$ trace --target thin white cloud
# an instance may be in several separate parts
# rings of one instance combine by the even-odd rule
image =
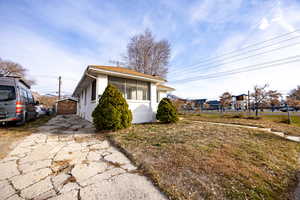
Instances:
[[[269,21],[265,18],[263,18],[260,23],[259,28],[262,30],[264,30],[270,26]]]
[[[214,0],[216,1],[208,0],[201,0],[191,5],[190,9],[188,9],[188,15],[189,13],[191,23],[196,23],[207,22],[213,24],[224,23],[233,20],[240,20],[237,18],[235,18],[233,14],[235,14],[237,10],[241,7],[242,1],[240,0]]]

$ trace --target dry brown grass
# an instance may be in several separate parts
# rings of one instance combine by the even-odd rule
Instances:
[[[291,199],[290,189],[295,185],[297,168],[297,161],[300,150],[300,145],[295,143],[284,140],[274,135],[249,129],[228,127],[216,125],[203,124],[183,120],[176,124],[153,124],[135,125],[128,129],[111,133],[108,136],[113,143],[121,147],[138,166],[142,170],[172,199]]]
[[[46,116],[41,118],[34,121],[30,122],[25,125],[16,127],[10,126],[4,127],[0,127],[0,159],[4,158],[7,154],[9,152],[12,150],[11,147],[12,144],[29,135],[36,131],[36,128],[45,123],[51,118]]]

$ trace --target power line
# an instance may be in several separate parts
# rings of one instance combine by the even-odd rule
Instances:
[[[207,58],[199,62],[202,62],[213,59],[222,57],[226,55],[232,54],[232,53],[240,51],[244,49],[245,49],[259,45],[266,43],[270,41],[276,40],[276,39],[284,37],[288,35],[290,35],[294,33],[296,33],[300,31],[300,29],[296,29],[296,30],[279,35],[266,40],[261,41],[244,47],[234,50],[230,51],[226,53],[222,54]],[[200,64],[198,63],[196,64],[194,64],[186,67],[190,67]]]
[[[226,57],[221,59],[208,59],[206,62],[205,60],[198,63],[198,64],[186,67],[185,66],[185,71],[189,68],[191,68],[187,70],[192,70],[196,68],[196,67],[199,68],[203,66],[208,66],[206,65],[212,64],[216,62],[220,62],[231,58],[238,57],[245,54],[245,53],[249,53],[253,52],[276,45],[286,42],[291,40],[300,38],[300,34],[299,36],[297,36],[283,40],[280,41],[276,43],[272,43],[268,45],[254,49],[251,49],[247,51],[243,52],[239,52],[237,55],[229,56]],[[182,73],[182,70],[180,69],[176,70],[174,70],[173,73]],[[209,60],[213,60],[209,62],[208,62]]]
[[[34,75],[37,77],[41,77],[51,79],[56,79],[57,80],[59,76],[44,75]],[[66,80],[77,81],[79,81],[75,79],[70,77],[66,77],[62,76],[63,79]]]
[[[297,56],[293,56],[282,59],[275,60],[271,61],[258,64],[250,65],[243,67],[230,70],[226,71],[220,72],[209,74],[197,76],[192,77],[188,78],[188,79],[197,77],[201,77],[205,78],[207,76],[218,75],[222,75],[223,73],[227,74],[225,73],[231,72],[235,72],[235,71],[244,69],[256,67],[257,68],[258,66],[272,64],[275,62],[276,64],[276,62],[280,62],[280,61],[282,62],[287,60],[288,62],[288,60],[298,58],[300,55],[295,55]],[[177,81],[187,80],[187,77],[186,79],[174,80]]]
[[[258,70],[273,67],[283,65],[300,61],[300,59],[296,59],[296,58],[300,58],[300,55],[295,55],[297,56],[293,56],[282,59],[275,60],[259,64],[246,66],[244,67],[238,68],[231,70],[221,72],[210,74],[198,76],[190,77],[191,78],[182,79],[171,81],[169,82],[175,83],[180,81],[181,82],[188,82],[195,81],[200,79],[203,80],[205,79],[216,78],[231,75],[245,72]],[[281,63],[277,63],[275,62],[280,62],[281,60]],[[268,66],[263,66],[266,65]]]
[[[225,62],[221,64],[210,66],[203,68],[200,69],[202,70],[209,69],[213,69],[226,64],[235,63],[235,62],[245,60],[252,57],[256,57],[257,56],[266,54],[276,51],[286,48],[298,45],[300,44],[300,42],[298,43],[296,43],[284,46],[277,48],[276,48],[266,51],[252,55],[244,57],[229,61],[230,62]],[[196,73],[199,70],[195,69],[193,70],[188,70],[188,72],[185,71],[184,74]],[[182,73],[181,74],[182,76]]]

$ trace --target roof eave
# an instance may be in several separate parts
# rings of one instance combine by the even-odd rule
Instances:
[[[153,78],[143,77],[144,76],[133,75],[125,73],[117,72],[106,70],[94,68],[93,66],[89,66],[88,69],[88,70],[97,72],[101,74],[111,75],[127,78],[132,78],[140,80],[148,81],[158,83],[163,83],[167,81],[165,80],[161,80]]]
[[[73,92],[72,96],[76,96],[76,93],[80,85],[84,79],[86,75],[86,73],[89,67],[87,67],[82,76],[80,80],[75,88],[74,92]]]

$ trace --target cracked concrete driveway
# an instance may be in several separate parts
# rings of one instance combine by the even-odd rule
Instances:
[[[135,173],[136,167],[120,152],[109,144],[106,140],[97,138],[94,132],[93,126],[88,122],[73,115],[68,116],[58,116],[52,119],[46,124],[40,128],[38,133],[32,134],[19,143],[7,157],[0,161],[0,199],[7,199],[11,200],[16,199],[79,199],[83,200],[98,199],[104,200],[149,199],[167,199],[152,184],[147,178]]]

